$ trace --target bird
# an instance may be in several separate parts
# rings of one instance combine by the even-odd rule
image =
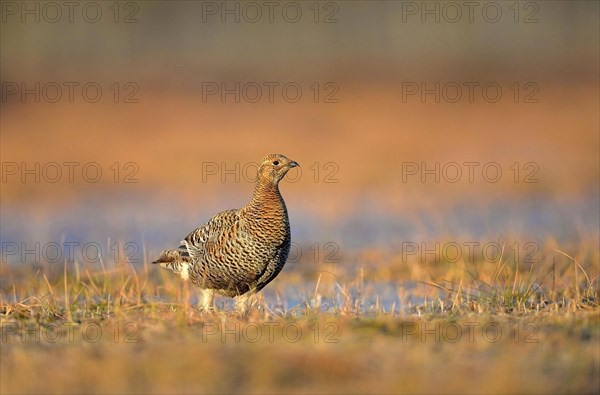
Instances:
[[[214,295],[236,298],[236,311],[244,314],[248,312],[248,302],[250,297],[261,290],[279,274],[284,266],[289,254],[291,243],[291,231],[286,205],[279,189],[279,183],[292,168],[300,165],[282,154],[269,154],[259,164],[252,197],[246,205],[239,209],[228,210],[218,213],[206,223],[189,233],[181,242],[177,249],[162,251],[158,259],[152,262],[179,274],[184,281],[191,281],[201,292],[198,308],[205,311],[214,311]]]

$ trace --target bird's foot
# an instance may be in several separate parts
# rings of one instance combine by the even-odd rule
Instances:
[[[249,294],[244,294],[237,297],[236,298],[235,306],[236,314],[242,317],[246,317],[249,313],[255,301]]]
[[[214,304],[214,291],[209,289],[204,289],[200,291],[200,296],[197,308],[199,311],[209,313],[215,311]]]

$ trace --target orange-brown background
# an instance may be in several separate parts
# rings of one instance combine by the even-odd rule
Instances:
[[[166,205],[189,208],[196,219],[209,217],[217,210],[242,205],[249,196],[252,184],[228,176],[224,184],[217,175],[202,181],[202,163],[225,163],[230,168],[259,160],[272,151],[285,154],[301,163],[303,174],[298,183],[284,183],[282,190],[292,211],[333,219],[365,209],[406,214],[416,209],[441,211],[461,203],[492,207],[496,202],[548,200],[569,204],[598,197],[598,4],[594,2],[537,2],[534,23],[522,22],[534,9],[522,2],[517,24],[507,2],[496,2],[504,13],[499,23],[487,23],[477,11],[471,24],[465,15],[456,23],[403,14],[403,2],[337,2],[337,23],[314,23],[306,2],[302,5],[305,14],[299,23],[286,23],[277,12],[273,23],[221,22],[217,16],[202,22],[202,2],[140,2],[135,14],[138,23],[114,23],[106,3],[100,23],[85,23],[76,13],[74,24],[63,19],[57,23],[24,23],[12,15],[2,25],[2,83],[97,82],[104,88],[99,103],[86,103],[76,93],[75,102],[39,103],[13,96],[1,102],[1,162],[27,163],[98,162],[105,174],[98,184],[85,182],[80,176],[71,184],[64,175],[59,183],[22,181],[16,176],[8,176],[1,189],[2,218],[19,209],[31,216],[64,211],[89,200],[101,211],[113,211],[126,202],[145,202],[149,216]],[[448,163],[470,161],[499,163],[505,173],[499,183],[488,183],[478,176],[474,183],[463,182],[420,182],[416,176],[402,183],[402,162]],[[303,97],[298,103],[288,103],[276,94],[275,102],[237,103],[212,97],[205,103],[202,99],[202,83],[297,82],[303,87]],[[504,90],[498,103],[488,103],[476,92],[473,104],[464,99],[456,103],[435,103],[430,95],[424,104],[416,95],[402,101],[403,83],[498,83]],[[339,88],[338,103],[314,103],[308,86],[315,82],[334,82]],[[108,166],[134,161],[139,167],[136,184],[114,183]],[[539,166],[538,183],[514,183],[508,166],[533,162]],[[136,83],[138,103],[115,103],[108,87],[114,83]],[[514,102],[510,85],[532,82],[540,89],[535,96],[539,103]],[[323,182],[328,161],[340,166],[333,183]],[[310,166],[317,163],[322,172],[316,183]]]

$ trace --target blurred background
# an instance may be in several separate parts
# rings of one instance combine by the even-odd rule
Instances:
[[[441,239],[502,241],[527,240],[570,242],[597,238],[599,223],[599,72],[598,3],[586,1],[492,2],[473,3],[365,1],[307,2],[190,2],[186,1],[45,3],[44,2],[2,2],[1,47],[1,139],[2,173],[1,204],[3,261],[24,262],[23,253],[37,243],[100,243],[106,260],[113,242],[136,244],[130,252],[139,263],[152,258],[162,249],[175,246],[183,236],[221,210],[243,206],[251,196],[254,164],[270,153],[282,153],[302,164],[280,185],[291,217],[293,240],[302,246],[334,244],[341,253],[372,247],[395,248],[399,243]]]

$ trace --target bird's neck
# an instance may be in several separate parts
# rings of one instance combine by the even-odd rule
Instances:
[[[277,184],[267,181],[268,182],[257,180],[255,186],[252,199],[246,206],[245,209],[246,213],[257,218],[270,218],[279,219],[282,217],[287,216],[287,212],[284,201],[282,197]]]

